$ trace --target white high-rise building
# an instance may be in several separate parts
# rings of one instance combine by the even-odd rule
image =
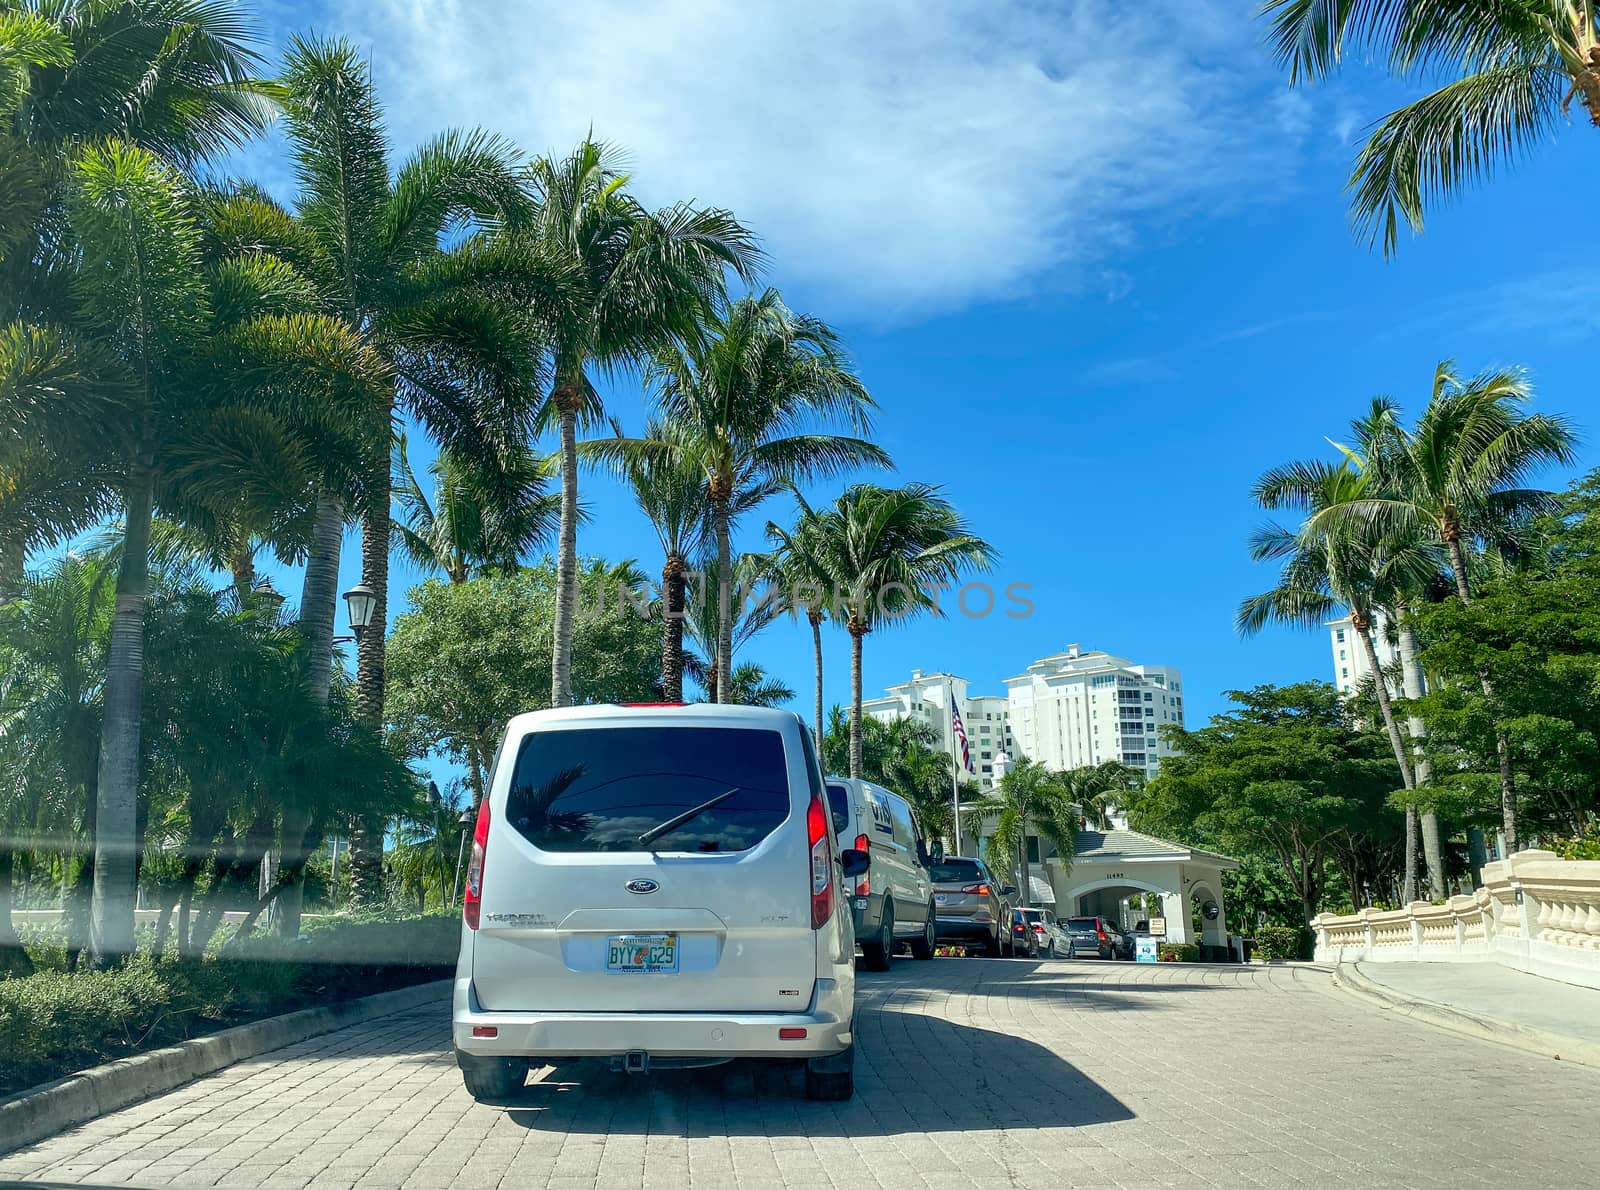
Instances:
[[[1355,688],[1371,671],[1367,656],[1349,616],[1326,623],[1330,633],[1330,641],[1336,685],[1341,695],[1350,696]],[[1380,666],[1389,671],[1399,658],[1396,646],[1390,641],[1387,622],[1381,612],[1375,612],[1369,631]],[[1393,682],[1390,689],[1398,693]]]
[[[977,780],[984,789],[990,787],[1004,771],[1003,755],[1014,750],[1009,727],[1009,699],[998,695],[969,695],[967,679],[947,673],[928,673],[914,669],[910,681],[889,687],[884,697],[863,701],[863,713],[884,722],[910,717],[929,725],[937,736],[935,747],[949,755],[960,756],[953,734],[951,707],[958,709],[968,738],[970,760]]]
[[[1171,666],[1139,665],[1101,651],[1085,652],[1075,643],[1063,653],[1037,660],[1022,674],[1008,679],[1009,721],[1019,756],[1044,763],[1049,769],[1062,771],[1116,761],[1155,775],[1162,759],[1176,751],[1161,735],[1161,728],[1184,728],[1181,671]]]

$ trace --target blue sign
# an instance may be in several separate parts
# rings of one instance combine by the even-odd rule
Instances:
[[[1135,958],[1138,963],[1156,963],[1159,959],[1159,942],[1157,938],[1146,935],[1136,936]]]

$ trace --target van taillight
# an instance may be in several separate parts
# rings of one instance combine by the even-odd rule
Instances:
[[[482,885],[485,866],[486,846],[490,820],[489,802],[486,794],[479,806],[466,876],[463,901],[464,919],[468,928],[474,930],[479,928],[480,920]]]
[[[870,873],[865,871],[856,885],[856,896],[866,896],[870,894]],[[855,849],[865,852],[870,852],[870,838],[865,834],[858,834],[855,841]]]
[[[807,814],[808,836],[810,847],[810,877],[811,881],[812,929],[819,929],[828,923],[833,913],[833,867],[832,830],[827,813],[820,799],[814,797],[810,803]]]

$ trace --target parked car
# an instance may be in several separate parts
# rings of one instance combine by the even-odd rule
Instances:
[[[1005,927],[1011,905],[1009,898],[1017,894],[1015,886],[999,884],[981,859],[962,857],[942,857],[931,865],[930,872],[934,890],[937,941],[956,942],[982,949],[993,955],[1010,954],[1010,933]]]
[[[506,729],[476,821],[465,887],[462,940],[453,996],[453,1045],[467,1089],[477,1099],[502,1101],[522,1086],[530,1064],[597,1056],[636,1074],[660,1066],[742,1058],[804,1060],[806,1094],[836,1101],[853,1093],[854,938],[844,886],[868,869],[869,856],[837,847],[811,733],[795,714],[768,708],[700,706],[566,707],[517,716]]]
[[[1016,911],[1025,916],[1031,927],[1037,941],[1039,954],[1044,958],[1073,957],[1074,946],[1070,936],[1052,910],[1031,908]]]
[[[1127,961],[1133,961],[1135,957],[1135,942],[1133,934],[1122,929],[1118,924],[1103,918],[1113,943],[1113,957],[1119,959]]]
[[[842,846],[869,853],[872,867],[857,878],[849,897],[865,967],[872,970],[888,970],[898,945],[907,943],[914,959],[933,959],[936,939],[935,905],[928,867],[931,857],[909,801],[889,789],[865,780],[829,777],[826,784],[833,823]]]
[[[1107,960],[1117,958],[1121,942],[1116,939],[1117,927],[1104,918],[1097,916],[1075,916],[1067,919],[1067,931],[1071,938],[1075,957],[1092,955]]]
[[[1018,908],[1014,908],[1009,911],[1011,946],[1011,954],[1016,957],[1038,958],[1041,952],[1042,942],[1035,930],[1035,921],[1038,911]]]

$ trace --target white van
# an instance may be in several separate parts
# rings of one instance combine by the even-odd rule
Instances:
[[[866,870],[868,856],[837,848],[811,734],[792,712],[744,707],[653,705],[562,708],[518,716],[508,725],[476,823],[466,884],[463,932],[453,999],[453,1043],[468,1091],[481,1100],[503,1100],[522,1086],[531,1065],[579,1057],[607,1057],[630,1072],[743,1058],[804,1059],[807,1096],[843,1100],[853,1093],[854,934],[843,886]]]
[[[868,969],[889,970],[896,945],[906,942],[915,959],[934,958],[936,922],[934,896],[928,869],[930,854],[912,807],[905,798],[880,785],[861,779],[829,777],[826,782],[832,819],[842,846],[867,852],[871,860],[870,870],[857,877],[850,895],[856,934]]]

